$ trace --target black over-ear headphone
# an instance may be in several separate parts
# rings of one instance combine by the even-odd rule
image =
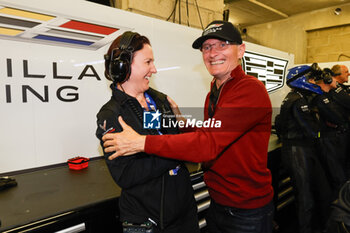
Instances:
[[[105,58],[108,62],[109,59],[108,73],[113,82],[118,83],[122,83],[128,80],[129,77],[131,72],[131,68],[132,58],[134,50],[135,49],[130,46],[133,38],[138,34],[130,31],[126,31],[122,36],[119,45],[119,47],[112,50],[111,52],[111,56],[105,54]],[[119,49],[120,53],[116,57],[115,54]]]
[[[333,81],[333,76],[335,76],[335,75],[332,71],[332,70],[328,68],[324,68],[323,70],[322,79],[323,77],[323,82],[326,84],[331,84]]]
[[[323,70],[319,67],[317,63],[313,63],[311,66],[312,71],[315,78],[315,80],[321,80],[326,84],[331,84],[333,82],[333,78],[332,77],[333,73],[330,69],[326,68]]]

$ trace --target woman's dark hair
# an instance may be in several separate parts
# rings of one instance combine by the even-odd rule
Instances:
[[[104,73],[106,78],[109,80],[113,81],[110,76],[109,73],[109,67],[111,59],[112,54],[111,54],[114,49],[114,56],[117,57],[121,52],[121,50],[117,48],[121,47],[120,46],[120,42],[123,35],[124,34],[122,34],[114,40],[111,44],[105,57],[106,57],[109,59],[105,59],[105,71]],[[145,43],[146,44],[151,45],[149,40],[148,38],[137,33],[135,33],[135,34],[129,46],[129,47],[133,48],[133,56],[136,51],[143,49]]]

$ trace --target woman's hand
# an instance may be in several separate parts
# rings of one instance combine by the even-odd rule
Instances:
[[[121,116],[119,116],[118,119],[119,122],[122,127],[123,131],[118,133],[108,133],[102,137],[104,149],[105,153],[115,152],[107,159],[112,160],[120,156],[126,156],[134,154],[139,152],[143,152],[144,150],[146,136],[141,135],[134,131],[130,126],[125,123]]]

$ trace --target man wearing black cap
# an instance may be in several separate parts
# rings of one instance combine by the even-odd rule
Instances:
[[[206,68],[214,78],[211,84],[211,90],[208,94],[205,103],[204,120],[214,118],[221,121],[221,129],[209,129],[197,128],[193,132],[176,135],[139,135],[119,118],[123,131],[115,134],[107,134],[103,137],[105,152],[111,153],[110,159],[114,159],[119,156],[131,155],[142,151],[164,157],[194,162],[202,162],[205,172],[204,176],[212,201],[206,218],[209,232],[246,233],[250,232],[259,233],[272,233],[273,205],[273,189],[271,185],[271,174],[267,167],[267,155],[271,126],[271,117],[272,111],[270,99],[263,83],[251,76],[246,75],[240,65],[240,59],[244,56],[245,48],[239,32],[231,23],[222,21],[214,21],[207,26],[200,37],[194,41],[192,47],[201,51]]]

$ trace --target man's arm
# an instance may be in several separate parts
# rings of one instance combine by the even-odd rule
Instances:
[[[139,134],[135,131],[128,125],[124,121],[120,115],[117,119],[122,127],[123,131],[119,133],[108,133],[102,137],[104,149],[105,153],[116,152],[107,158],[111,160],[115,159],[116,157],[123,156],[131,155],[140,152],[144,152],[145,140],[146,136]]]
[[[224,96],[221,103],[217,106],[214,116],[215,120],[221,121],[221,128],[198,128],[195,132],[176,135],[148,135],[146,139],[144,151],[150,154],[155,154],[162,157],[171,158],[192,162],[205,162],[215,159],[227,146],[245,133],[247,137],[259,135],[262,140],[269,137],[271,128],[271,103],[265,88],[261,82],[254,79],[246,79],[235,85],[234,89],[229,89]]]
[[[123,155],[129,155],[138,152],[144,151],[150,154],[155,154],[163,157],[194,162],[200,162],[209,161],[215,158],[228,145],[243,134],[248,130],[254,127],[254,132],[249,133],[265,134],[270,134],[271,120],[271,104],[267,93],[265,87],[252,80],[248,80],[236,86],[235,90],[231,90],[225,97],[225,103],[220,106],[216,111],[214,118],[221,121],[222,128],[206,129],[202,128],[197,130],[196,132],[177,135],[149,135],[146,137],[137,134],[122,121],[123,132],[115,135],[106,135],[103,139],[107,148],[106,152],[118,151],[109,158],[111,159]]]

